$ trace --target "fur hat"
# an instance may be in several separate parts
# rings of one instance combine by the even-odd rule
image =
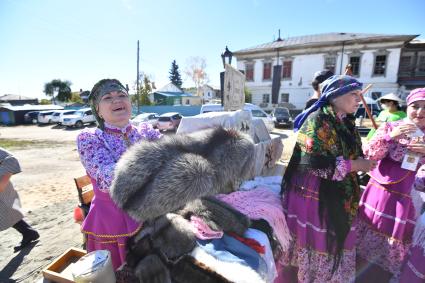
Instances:
[[[144,141],[131,147],[120,159],[116,166],[110,192],[112,198],[118,206],[135,219],[142,222],[155,218],[166,213],[175,211],[191,201],[202,197],[234,191],[242,180],[246,180],[251,174],[254,164],[254,143],[250,137],[237,131],[220,128],[216,128],[185,135],[166,136],[159,140],[151,142]]]

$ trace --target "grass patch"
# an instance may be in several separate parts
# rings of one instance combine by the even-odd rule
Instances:
[[[56,147],[65,145],[71,143],[69,142],[58,142],[42,140],[30,140],[8,139],[4,139],[0,138],[0,147],[7,149],[16,149],[35,148],[39,148]]]

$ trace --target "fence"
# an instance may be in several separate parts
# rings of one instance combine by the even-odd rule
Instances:
[[[177,112],[181,114],[183,116],[194,116],[200,113],[201,106],[172,106],[165,105],[161,106],[140,106],[140,113],[157,113],[161,115],[161,114],[169,112]],[[137,115],[137,107],[133,107],[132,111],[133,115]]]

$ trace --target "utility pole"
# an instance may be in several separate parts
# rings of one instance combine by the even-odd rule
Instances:
[[[140,106],[139,88],[139,39],[137,42],[137,74],[136,85],[136,89],[137,107],[137,114],[141,113],[140,112],[139,108]]]

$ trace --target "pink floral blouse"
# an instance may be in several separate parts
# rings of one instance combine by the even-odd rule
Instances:
[[[137,128],[130,124],[122,129],[106,124],[104,131],[98,128],[85,130],[78,135],[77,140],[77,146],[81,161],[86,170],[87,174],[96,181],[98,189],[102,191],[108,191],[112,181],[115,165],[123,153],[133,144],[141,140],[156,140],[162,136],[158,130],[153,129],[150,124],[143,123]]]
[[[386,123],[380,126],[373,137],[368,143],[363,145],[363,150],[366,158],[374,160],[381,160],[387,156],[388,156],[395,161],[401,162],[404,156],[407,152],[406,144],[410,144],[411,138],[406,135],[400,136],[395,138],[391,138],[389,134],[390,134],[392,130],[399,125],[407,123],[400,119],[399,121],[391,122]],[[425,157],[424,156],[418,161],[422,164],[425,164]]]

